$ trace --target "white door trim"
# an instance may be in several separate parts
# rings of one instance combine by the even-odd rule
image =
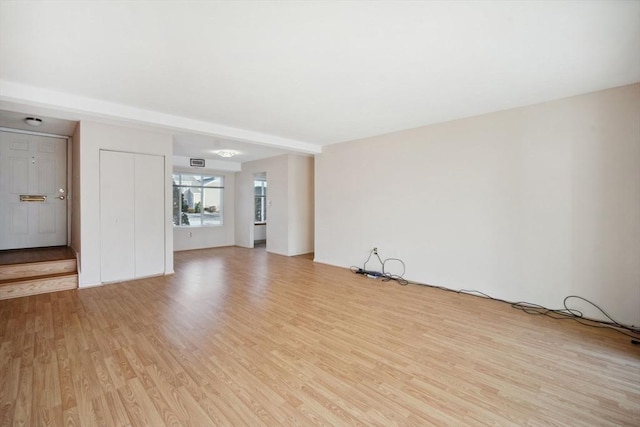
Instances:
[[[70,136],[64,135],[45,133],[34,131],[30,131],[18,129],[8,128],[4,127],[0,127],[0,131],[10,132],[14,133],[34,135],[36,136],[51,137],[65,139],[66,139],[68,143],[71,138]]]

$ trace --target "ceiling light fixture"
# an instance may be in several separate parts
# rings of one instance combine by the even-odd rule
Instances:
[[[29,117],[25,118],[25,121],[28,125],[37,127],[41,125],[43,122],[43,120],[39,118],[32,117]]]
[[[219,150],[215,152],[217,155],[225,158],[229,158],[239,154],[237,151],[229,150]]]

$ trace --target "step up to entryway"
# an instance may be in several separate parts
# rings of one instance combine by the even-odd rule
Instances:
[[[67,248],[55,248],[47,249],[41,249],[14,251],[0,251],[0,300],[20,297],[78,288],[77,263],[72,251]]]

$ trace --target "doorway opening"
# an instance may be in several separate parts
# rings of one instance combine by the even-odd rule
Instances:
[[[266,172],[254,173],[254,235],[254,248],[266,248],[267,238],[267,216],[268,204],[269,204],[267,196],[267,176]]]

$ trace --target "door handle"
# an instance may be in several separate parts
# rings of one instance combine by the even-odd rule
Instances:
[[[57,197],[57,198],[61,200],[65,200],[66,197],[62,195]]]

